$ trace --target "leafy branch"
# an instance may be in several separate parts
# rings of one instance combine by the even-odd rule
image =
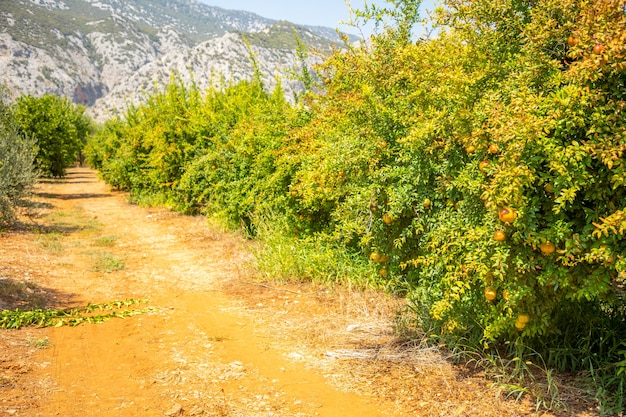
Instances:
[[[47,327],[76,326],[85,323],[93,324],[98,323],[102,323],[113,318],[124,318],[156,311],[156,309],[151,307],[143,309],[131,309],[125,308],[142,303],[147,303],[147,300],[143,300],[127,299],[128,300],[115,301],[107,303],[97,304],[89,304],[83,307],[54,310],[46,309],[39,309],[30,311],[14,310],[5,310],[0,312],[0,328],[11,329],[17,329],[28,326]],[[97,311],[106,312],[103,314],[90,314]]]

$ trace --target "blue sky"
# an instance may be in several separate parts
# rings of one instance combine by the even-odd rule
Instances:
[[[354,29],[339,25],[341,20],[349,21],[349,15],[348,8],[344,0],[310,0],[306,1],[282,0],[200,0],[207,4],[227,9],[242,10],[253,12],[264,17],[279,20],[286,20],[293,23],[338,28],[345,32],[354,33]],[[436,0],[423,0],[422,8],[432,10]],[[357,9],[362,7],[364,0],[349,0],[352,7]],[[370,0],[367,2],[379,5],[385,5],[385,0]]]

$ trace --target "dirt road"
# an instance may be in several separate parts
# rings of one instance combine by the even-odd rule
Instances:
[[[587,412],[535,413],[532,400],[505,401],[477,371],[452,366],[441,352],[421,346],[403,345],[393,331],[393,321],[400,302],[381,294],[328,289],[302,284],[262,283],[254,280],[253,260],[250,253],[251,242],[209,227],[204,219],[177,215],[164,210],[129,205],[123,193],[112,193],[91,169],[73,169],[66,180],[40,182],[35,192],[39,216],[25,222],[30,227],[0,235],[0,308],[57,308],[126,299],[146,299],[153,311],[123,319],[112,319],[101,324],[67,327],[0,331],[0,415],[31,416],[360,416],[456,416],[595,415]]]

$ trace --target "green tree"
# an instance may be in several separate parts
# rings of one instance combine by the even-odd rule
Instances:
[[[5,103],[4,97],[0,96],[0,226],[5,225],[14,219],[16,207],[20,205],[34,183],[37,175],[34,165],[34,160],[36,153],[35,139],[23,134],[15,121],[15,116],[10,106]]]
[[[72,104],[67,98],[63,98],[48,94],[41,97],[23,96],[18,99],[16,105],[16,120],[23,132],[34,137],[37,141],[38,149],[36,163],[43,176],[64,177],[66,169],[76,162],[79,153],[82,149],[89,131],[90,120],[84,113],[84,107]]]

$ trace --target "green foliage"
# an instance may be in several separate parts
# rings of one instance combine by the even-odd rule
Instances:
[[[92,270],[98,272],[109,273],[125,269],[125,262],[121,259],[115,255],[107,251],[102,252],[92,252],[91,255],[93,259],[94,263]]]
[[[142,106],[130,109],[127,113],[124,122],[118,120],[110,121],[91,139],[86,148],[87,159],[91,166],[99,170],[105,180],[121,189],[129,190],[137,199],[143,194],[159,194],[162,200],[186,213],[202,212],[219,217],[236,226],[242,224],[252,227],[251,219],[255,212],[282,205],[284,189],[288,181],[288,173],[283,172],[277,167],[278,150],[283,144],[294,111],[284,99],[280,85],[272,95],[264,93],[259,79],[209,91],[204,98],[194,86],[186,87],[172,77],[172,83]]]
[[[260,256],[270,275],[283,277],[297,275],[342,281],[352,273],[361,276],[349,282],[366,282],[407,295],[420,324],[438,341],[494,353],[508,352],[512,358],[537,355],[545,359],[541,369],[569,370],[593,375],[602,407],[623,410],[623,389],[626,378],[626,258],[626,201],[625,150],[626,18],[623,0],[596,2],[552,0],[535,1],[449,0],[436,16],[437,38],[412,40],[419,1],[389,1],[391,8],[366,7],[357,17],[372,19],[385,29],[357,48],[348,44],[317,69],[323,81],[320,94],[308,93],[295,108],[284,101],[280,90],[268,95],[256,79],[205,93],[174,82],[144,105],[128,112],[125,121],[114,121],[91,147],[105,178],[136,193],[162,194],[181,211],[214,215],[260,236],[269,246]]]
[[[30,311],[14,310],[6,310],[0,311],[0,328],[9,329],[17,329],[28,326],[47,327],[75,326],[86,323],[93,324],[102,323],[113,318],[124,318],[155,311],[153,308],[139,309],[128,309],[127,307],[141,303],[146,303],[146,300],[142,300],[128,299],[129,300],[114,301],[109,303],[95,304],[89,304],[83,307],[57,310],[47,310],[39,309]],[[104,314],[93,314],[99,311],[104,311]]]
[[[15,107],[15,118],[22,132],[26,135],[34,137],[37,141],[38,152],[36,159],[36,164],[42,175],[53,177],[64,177],[66,169],[76,161],[79,153],[82,149],[90,128],[90,120],[84,114],[84,107],[72,104],[68,99],[48,94],[41,97],[25,96],[19,97]]]
[[[257,247],[256,257],[258,265],[267,279],[279,281],[298,281],[303,280],[315,282],[330,286],[338,284],[363,288],[375,288],[380,289],[384,283],[380,281],[377,271],[373,270],[365,259],[360,256],[358,252],[347,252],[343,246],[334,244],[310,237],[305,237],[301,239],[294,239],[294,234],[284,217],[269,214],[262,219],[254,219],[257,226],[255,237],[264,243]]]
[[[25,135],[20,131],[15,119],[15,115],[11,108],[5,102],[4,97],[0,96],[0,227],[14,220],[16,208],[23,204],[23,200],[28,194],[37,177],[37,172],[34,166],[34,160],[36,153],[35,141],[32,137]]]

